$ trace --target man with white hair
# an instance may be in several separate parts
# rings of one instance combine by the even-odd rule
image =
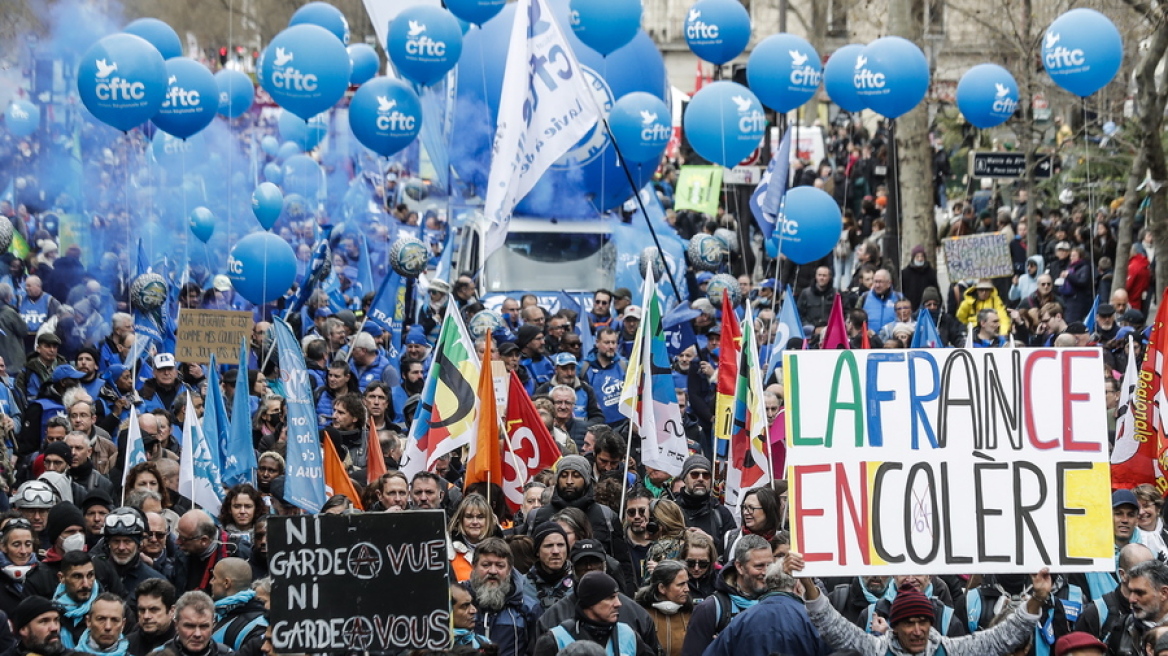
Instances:
[[[704,654],[711,656],[765,656],[778,653],[793,656],[824,656],[831,652],[812,624],[802,600],[794,594],[796,580],[785,571],[783,558],[773,562],[766,570],[765,580],[767,592],[755,606],[746,610],[721,632]]]
[[[387,357],[381,353],[372,335],[364,331],[357,334],[352,343],[351,365],[360,390],[363,394],[370,382],[380,381],[389,386],[396,380],[400,381],[400,376],[390,363]]]

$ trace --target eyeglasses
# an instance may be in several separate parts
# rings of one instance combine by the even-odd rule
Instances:
[[[144,536],[153,540],[158,541],[163,541],[167,538],[168,533],[164,531],[152,531],[144,533]]]
[[[742,505],[742,511],[745,513],[749,513],[754,514],[752,513],[762,510],[761,506]]]
[[[712,478],[711,472],[705,471],[692,471],[686,475],[689,477],[700,479],[708,479]]]
[[[176,535],[176,543],[181,544],[200,540],[208,536],[194,536],[188,537],[181,534]]]
[[[119,528],[117,527],[145,529],[140,517],[135,514],[126,512],[127,513],[112,513],[106,516],[104,520],[105,527],[110,528]]]
[[[710,563],[710,560],[704,559],[686,559],[685,561],[686,565],[690,568],[697,569],[703,569],[709,567]]]
[[[648,516],[648,508],[637,507],[635,508],[627,508],[625,512],[627,516],[635,516],[639,515],[644,516]]]

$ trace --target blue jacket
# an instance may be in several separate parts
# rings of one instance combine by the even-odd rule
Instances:
[[[868,329],[878,333],[883,327],[896,321],[895,303],[904,298],[900,293],[890,289],[885,298],[881,298],[871,291],[865,292],[861,298],[860,307],[868,314]]]
[[[476,617],[475,633],[482,635],[498,646],[498,656],[524,656],[528,654],[538,634],[538,621],[541,610],[538,601],[524,594],[522,577],[512,568],[511,575],[512,592],[502,610],[494,613],[481,608]],[[468,583],[464,584],[473,596],[474,592]]]
[[[803,601],[788,593],[775,592],[765,595],[757,605],[738,614],[705,651],[703,656],[766,656],[777,653],[787,656],[826,656],[831,652],[810,620]]]
[[[365,367],[359,367],[354,360],[350,365],[358,382],[359,389],[363,393],[370,382],[377,380],[381,381],[392,387],[390,380],[396,380],[400,382],[400,378],[385,355],[379,352],[376,359],[369,365]],[[395,374],[390,377],[390,373]]]
[[[619,422],[624,418],[619,409],[619,402],[624,382],[627,366],[626,362],[618,356],[608,367],[602,367],[598,362],[594,353],[584,360],[579,376],[591,386],[595,393],[597,402],[604,417],[604,423],[611,424]]]

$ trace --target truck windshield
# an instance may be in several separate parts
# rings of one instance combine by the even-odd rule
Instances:
[[[616,249],[608,234],[584,233],[551,233],[513,232],[508,235],[504,246],[489,257],[485,268],[486,288],[491,291],[542,290],[549,291],[580,291],[611,287],[615,277]]]

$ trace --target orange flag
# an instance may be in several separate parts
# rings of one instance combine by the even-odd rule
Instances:
[[[871,349],[871,344],[869,336],[868,325],[865,320],[862,327],[861,349],[866,350]]]
[[[366,479],[368,484],[372,484],[387,472],[384,456],[380,444],[379,436],[373,419],[370,415],[368,423]]]
[[[730,294],[723,294],[722,313],[722,327],[717,375],[715,406],[713,429],[716,439],[729,440],[734,432],[733,421],[736,403],[742,336],[741,326],[730,300]]]
[[[324,464],[324,473],[326,493],[330,497],[336,494],[341,494],[349,498],[355,508],[363,510],[360,498],[330,438],[326,437],[321,439]]]
[[[492,360],[491,340],[487,339],[480,370],[477,391],[477,398],[479,407],[477,436],[470,444],[467,467],[464,479],[464,489],[475,483],[484,482],[502,486],[502,461],[499,440],[499,430],[498,415],[491,364]]]

